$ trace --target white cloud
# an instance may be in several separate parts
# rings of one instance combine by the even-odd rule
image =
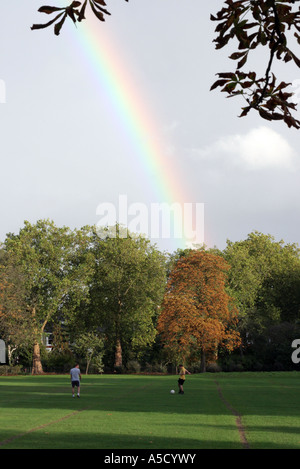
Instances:
[[[275,131],[264,126],[250,130],[248,133],[242,135],[238,134],[225,137],[218,140],[210,146],[193,151],[194,156],[201,159],[229,157],[229,163],[251,170],[258,170],[268,168],[292,169],[294,165],[296,155],[294,150],[284,137]],[[228,162],[228,158],[225,160]]]

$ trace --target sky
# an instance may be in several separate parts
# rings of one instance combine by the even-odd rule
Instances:
[[[76,27],[68,20],[57,38],[52,27],[37,31],[29,29],[32,24],[49,22],[49,16],[37,12],[43,0],[1,2],[0,11],[0,156],[1,160],[0,211],[0,242],[9,232],[18,233],[26,220],[34,223],[40,219],[51,219],[59,226],[66,225],[73,229],[88,225],[102,226],[114,219],[144,233],[161,249],[171,252],[191,241],[224,250],[227,240],[239,241],[255,230],[272,236],[287,243],[299,243],[300,173],[299,130],[289,128],[281,122],[268,122],[252,111],[247,117],[239,118],[243,103],[239,98],[227,99],[222,92],[209,90],[219,72],[233,70],[234,63],[227,58],[234,50],[234,44],[217,52],[213,43],[215,23],[209,20],[224,4],[221,0],[207,2],[170,0],[107,0],[110,15],[104,23],[95,20],[92,13],[87,14],[87,20]],[[295,99],[300,99],[300,71],[291,62],[285,65],[275,64],[275,72],[280,80],[292,83]],[[265,49],[254,53],[248,66],[263,74],[268,58]],[[167,226],[168,208],[178,207],[173,219],[178,222],[185,220],[186,231]],[[163,220],[158,218],[157,204],[164,204]],[[52,5],[65,6],[68,2],[64,0],[53,0]],[[300,119],[299,109],[294,116]]]

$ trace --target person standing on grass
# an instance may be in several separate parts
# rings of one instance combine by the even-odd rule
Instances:
[[[75,367],[70,370],[70,374],[72,387],[72,396],[74,399],[75,395],[75,387],[77,387],[77,396],[79,399],[80,395],[80,387],[81,373],[79,368],[79,364],[76,364]]]
[[[183,387],[183,386],[185,382],[185,377],[186,373],[191,374],[183,365],[179,365],[179,378],[178,380],[179,394],[184,394]]]

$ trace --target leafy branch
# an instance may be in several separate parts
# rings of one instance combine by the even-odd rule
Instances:
[[[62,27],[65,21],[68,17],[72,20],[74,24],[81,21],[86,19],[85,15],[86,13],[86,9],[88,5],[96,17],[101,21],[105,22],[105,15],[110,15],[109,11],[105,8],[107,3],[103,0],[85,0],[84,2],[78,1],[72,1],[72,3],[66,7],[44,6],[40,7],[38,11],[50,15],[59,12],[57,15],[48,22],[44,24],[33,24],[31,28],[33,30],[46,28],[54,24],[54,31],[55,35],[59,35]]]
[[[211,15],[211,20],[219,22],[215,30],[218,34],[215,40],[217,50],[227,45],[230,40],[234,38],[238,39],[238,51],[231,54],[229,58],[238,61],[235,72],[218,73],[218,80],[212,85],[211,90],[222,86],[221,91],[227,93],[229,97],[240,95],[246,100],[247,106],[243,107],[240,117],[246,116],[252,108],[258,111],[261,117],[270,121],[275,120],[282,120],[290,127],[300,128],[300,121],[292,117],[291,110],[296,110],[296,104],[289,99],[294,95],[285,91],[290,84],[283,82],[277,85],[275,75],[271,71],[275,58],[288,62],[292,60],[300,68],[300,60],[288,47],[286,31],[295,28],[294,36],[300,45],[300,11],[294,11],[292,6],[297,0],[241,0],[237,1],[225,0],[227,7],[223,7],[215,16]],[[260,45],[269,47],[269,59],[264,76],[257,78],[255,72],[244,73],[241,70],[245,65],[251,52]]]
[[[300,45],[300,10],[293,7],[300,0],[225,0],[225,5],[215,16],[211,14],[211,20],[218,23],[214,31],[219,34],[214,40],[217,49],[223,48],[233,39],[238,40],[238,50],[232,53],[229,58],[237,62],[235,72],[217,73],[219,79],[211,86],[211,90],[221,86],[221,91],[227,93],[229,97],[240,95],[246,100],[246,106],[242,107],[241,117],[246,116],[251,109],[257,110],[261,117],[270,121],[275,120],[282,120],[290,127],[300,128],[300,121],[293,117],[292,111],[296,110],[296,104],[291,99],[293,94],[285,90],[290,84],[283,81],[277,84],[277,78],[271,70],[275,59],[280,60],[286,63],[292,61],[300,68],[300,60],[288,46],[286,31],[294,30],[294,36]],[[66,7],[42,6],[38,11],[55,17],[45,24],[34,24],[31,29],[41,29],[46,28],[54,24],[54,35],[59,35],[62,27],[68,17],[75,24],[86,19],[86,11],[88,7],[100,21],[105,21],[105,16],[110,14],[104,0],[75,0]],[[267,46],[269,50],[269,58],[264,76],[256,78],[256,72],[252,71],[246,73],[242,71],[247,62],[250,55],[258,46]]]

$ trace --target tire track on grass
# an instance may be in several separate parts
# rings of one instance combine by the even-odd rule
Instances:
[[[250,449],[250,445],[246,437],[245,430],[245,428],[242,422],[242,417],[237,410],[233,408],[231,404],[226,400],[223,394],[219,383],[215,379],[215,384],[216,384],[220,399],[236,418],[236,424],[239,434],[242,445],[244,449]]]

